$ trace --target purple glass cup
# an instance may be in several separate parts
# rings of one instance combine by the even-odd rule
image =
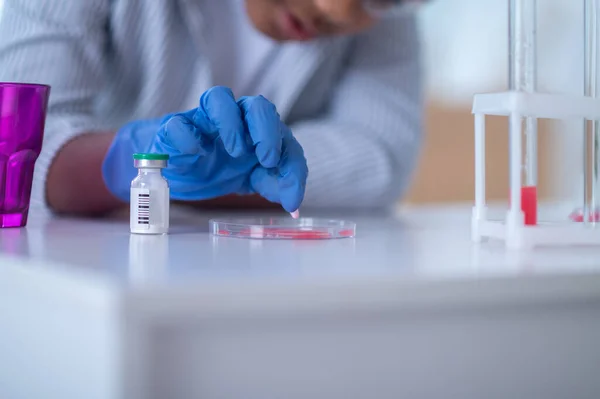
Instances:
[[[48,101],[50,93],[50,87],[45,85],[0,82],[0,227],[24,227],[27,223],[35,163],[41,151],[42,146]]]

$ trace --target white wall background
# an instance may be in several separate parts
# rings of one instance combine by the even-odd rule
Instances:
[[[503,89],[507,86],[508,56],[508,0],[434,0],[425,7],[421,15],[424,42],[426,47],[425,56],[427,70],[429,94],[437,99],[470,103],[472,95],[476,92]],[[539,41],[540,89],[553,91],[578,90],[579,77],[574,79],[573,73],[581,74],[582,62],[582,18],[583,0],[538,0],[539,14]]]

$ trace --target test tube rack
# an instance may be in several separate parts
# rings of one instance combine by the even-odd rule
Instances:
[[[586,223],[551,223],[537,222],[533,225],[527,224],[521,194],[523,186],[522,177],[522,118],[526,117],[569,120],[574,119],[600,121],[600,99],[583,96],[507,91],[498,93],[479,94],[474,96],[473,111],[475,122],[475,203],[472,216],[472,237],[476,243],[488,238],[504,240],[508,248],[530,248],[543,245],[600,245],[600,226],[590,225]],[[486,115],[509,116],[511,121],[509,155],[510,202],[505,221],[489,220],[485,194],[485,172],[486,168],[485,151],[485,119]]]
[[[522,249],[540,246],[600,245],[600,224],[589,219],[590,212],[598,206],[597,201],[600,197],[599,155],[597,151],[600,146],[600,75],[599,71],[600,53],[598,35],[600,31],[600,0],[583,0],[585,22],[584,33],[584,91],[581,96],[537,92],[537,59],[536,51],[537,7],[536,0],[509,0],[510,88],[507,92],[480,94],[474,96],[472,112],[475,124],[475,200],[472,216],[472,238],[476,243],[492,238],[503,240],[508,248]],[[583,171],[584,223],[564,222],[537,222],[537,123],[539,119],[580,120],[583,125],[584,142],[582,167]],[[505,116],[509,118],[509,206],[504,220],[490,220],[486,201],[485,116]]]

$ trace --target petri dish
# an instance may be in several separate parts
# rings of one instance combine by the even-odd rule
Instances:
[[[210,232],[215,236],[254,239],[291,240],[319,240],[349,238],[355,237],[356,231],[356,223],[347,221],[313,218],[302,218],[296,219],[281,217],[274,217],[270,218],[247,218],[215,219],[209,221]]]

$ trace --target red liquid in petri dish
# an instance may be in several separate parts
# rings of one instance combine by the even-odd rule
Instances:
[[[331,234],[326,232],[318,231],[300,230],[294,229],[272,228],[270,229],[265,229],[260,236],[266,238],[278,238],[301,239],[309,240],[312,239],[325,239],[332,238]],[[251,237],[257,233],[252,233],[251,229],[240,231],[239,236]]]

